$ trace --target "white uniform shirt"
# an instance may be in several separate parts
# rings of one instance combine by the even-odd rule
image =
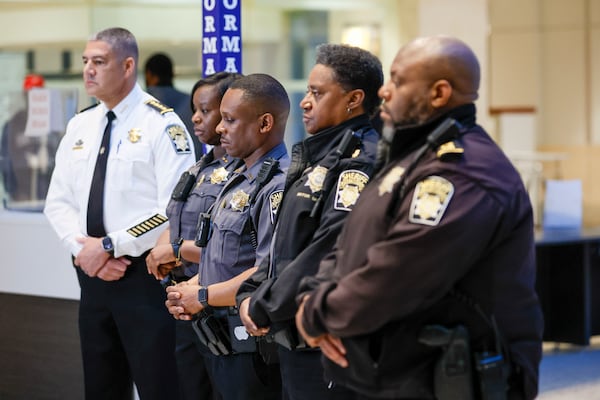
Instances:
[[[104,192],[104,225],[115,246],[115,258],[123,255],[138,256],[154,246],[159,236],[169,224],[143,223],[147,221],[166,220],[165,212],[171,193],[181,174],[195,162],[192,142],[180,118],[173,112],[162,112],[148,105],[145,101],[156,100],[137,85],[113,110],[117,118],[113,121]],[[69,121],[66,132],[57,151],[55,167],[46,200],[44,212],[60,239],[75,257],[82,248],[75,238],[87,236],[87,207],[92,177],[104,129],[107,122],[106,114],[109,109],[102,103],[78,114]],[[157,213],[159,217],[152,219]]]

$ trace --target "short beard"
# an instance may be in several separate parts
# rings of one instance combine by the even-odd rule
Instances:
[[[425,95],[417,97],[413,98],[407,109],[407,111],[403,117],[398,121],[395,122],[395,127],[401,127],[413,125],[419,125],[427,121],[433,114],[433,109],[430,104]]]

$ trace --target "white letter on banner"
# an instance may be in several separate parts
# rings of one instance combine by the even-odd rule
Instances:
[[[206,33],[211,32],[215,32],[216,30],[214,22],[215,22],[214,16],[205,16],[204,20],[204,32]]]
[[[207,58],[206,61],[206,65],[204,73],[205,76],[208,76],[215,73],[214,60],[213,58]]]
[[[210,11],[214,10],[215,6],[215,1],[217,0],[204,0],[204,8],[206,11]]]
[[[224,31],[233,31],[237,33],[238,29],[236,25],[236,16],[231,14],[225,14],[224,17]]]
[[[240,44],[240,37],[238,36],[230,37],[226,36],[222,36],[221,38],[223,43],[221,52],[228,52],[239,53],[240,51],[239,42]]]
[[[236,59],[232,57],[227,57],[226,60],[226,66],[225,71],[227,72],[234,73],[238,73],[238,71],[236,67],[235,62]]]
[[[233,0],[227,1],[228,0],[223,0],[223,4],[226,9],[231,10],[236,8],[238,4],[238,2],[237,0]]]
[[[216,41],[217,37],[211,37],[209,38],[203,38],[203,54],[216,54],[217,52]]]

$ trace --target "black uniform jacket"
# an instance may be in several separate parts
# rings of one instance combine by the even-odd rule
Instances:
[[[287,177],[283,200],[278,212],[277,223],[270,256],[248,280],[242,284],[237,297],[238,303],[251,295],[250,314],[257,326],[269,326],[273,324],[288,324],[293,320],[297,307],[295,300],[298,284],[303,277],[316,274],[321,259],[331,251],[345,219],[373,172],[378,135],[371,125],[366,115],[362,115],[309,137],[293,146],[291,163]],[[349,129],[361,140],[345,149],[347,154],[341,156],[337,152],[344,135]]]
[[[334,381],[368,395],[402,398],[433,398],[433,367],[441,349],[422,345],[418,340],[422,327],[429,324],[438,324],[451,328],[459,324],[467,325],[475,351],[496,350],[492,328],[474,308],[480,307],[489,320],[493,314],[502,337],[508,345],[508,353],[523,384],[528,400],[536,396],[543,320],[535,288],[535,249],[531,204],[519,174],[496,144],[475,122],[475,106],[470,104],[453,109],[449,114],[463,125],[462,134],[458,139],[427,151],[412,171],[402,178],[428,134],[449,115],[444,116],[420,126],[397,131],[390,149],[390,161],[367,186],[345,224],[334,253],[324,260],[316,277],[301,284],[300,292],[314,289],[306,304],[303,322],[309,334],[316,336],[326,332],[342,338],[348,352],[349,367],[344,369],[326,360],[326,374]],[[404,198],[399,192],[403,179],[406,185]]]

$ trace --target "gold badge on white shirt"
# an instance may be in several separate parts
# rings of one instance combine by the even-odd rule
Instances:
[[[137,143],[141,138],[141,130],[138,128],[133,128],[129,130],[128,135],[128,140],[132,143]]]

